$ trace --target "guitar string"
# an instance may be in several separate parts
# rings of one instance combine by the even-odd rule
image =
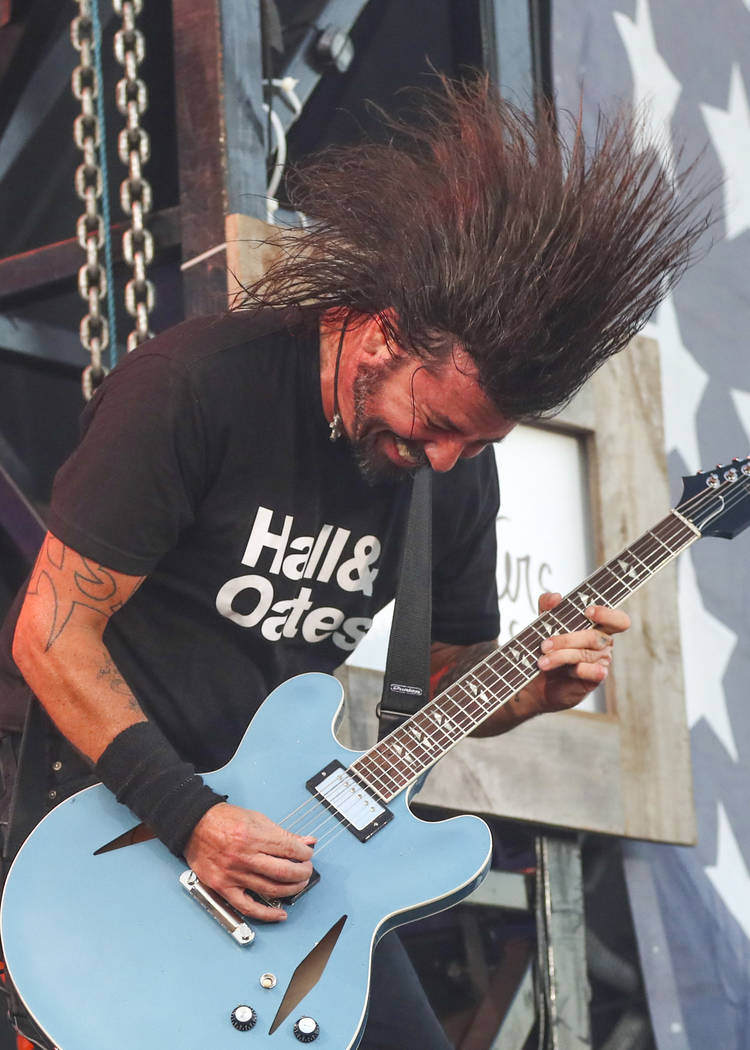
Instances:
[[[338,821],[331,818],[331,826],[325,834],[320,836],[315,848],[315,856],[319,857],[323,850],[333,843],[346,828]],[[660,568],[680,552],[679,548],[676,552],[669,551],[661,558],[659,563],[649,570],[649,577],[655,573]],[[432,764],[440,758],[445,752],[444,750],[436,756],[428,754],[428,758],[432,759]],[[506,697],[503,701],[494,705],[494,709],[498,709],[503,706],[509,701],[510,697]],[[462,726],[460,736],[455,739],[453,743],[457,742],[466,734],[467,726]],[[469,718],[468,729],[471,729],[476,720],[473,718]],[[484,710],[480,709],[483,716],[488,717],[491,711]],[[398,793],[409,785],[408,783],[400,785]],[[467,694],[470,702],[473,699],[470,694]],[[615,579],[615,587],[620,582]],[[462,714],[466,715],[468,713],[463,710]],[[738,501],[732,500],[733,505]]]
[[[327,820],[321,811],[324,807],[319,800],[313,796],[309,800],[304,801],[283,820],[287,820],[301,809],[309,810],[312,806],[317,810],[316,817],[320,822],[307,830],[303,832],[298,833],[312,835],[327,824],[331,824],[333,829],[342,829],[343,826],[335,815],[329,815]],[[703,490],[683,503],[678,506],[684,511],[692,504],[696,505],[691,507],[693,511],[702,503],[709,503],[714,499],[721,488],[731,487],[733,492],[736,492],[736,497],[727,502],[725,509],[731,507],[745,497],[734,488],[736,481],[728,481],[715,488],[711,488],[707,491]],[[455,718],[448,716],[450,720],[459,731],[459,735],[454,739],[447,734],[440,726],[438,728],[444,736],[448,735],[448,741],[454,743],[461,739],[466,733],[467,730],[472,728],[476,721],[465,709],[459,709],[461,717],[468,720],[462,725],[457,722]],[[658,571],[665,564],[680,552],[679,550],[674,552],[667,548],[667,554],[652,569],[646,566],[649,577]],[[445,744],[436,743],[441,750],[437,755],[431,754],[420,741],[411,740],[409,744],[413,747],[414,743],[421,747],[427,754],[427,758],[434,763],[444,752]],[[648,532],[647,532],[630,546],[634,547],[641,542],[646,541],[653,547],[653,541],[661,542]],[[329,797],[332,805],[350,790],[349,785],[343,785],[338,795],[333,794]],[[487,718],[492,710],[503,706],[507,699],[498,704],[494,704],[490,711],[485,711],[480,708],[480,712]],[[363,780],[372,779],[372,770],[366,770],[367,777],[363,776],[361,772],[357,769],[357,773]],[[507,685],[494,668],[486,666],[484,670],[492,673]],[[305,819],[308,814],[304,813],[298,816],[292,827]],[[622,585],[622,581],[615,577],[613,586],[617,591]],[[611,596],[603,591],[597,596],[606,602]],[[621,596],[619,600],[624,600],[633,592],[634,588],[628,587],[627,593]],[[670,523],[679,533],[679,527],[682,523],[678,517],[674,523]],[[371,752],[366,752],[359,757],[353,765],[368,757]],[[326,835],[319,837],[316,847],[316,852],[320,852],[320,844],[328,833]],[[461,688],[461,681],[472,674],[469,672],[463,679],[453,685],[454,690],[457,685]],[[525,630],[534,629],[537,634],[540,632],[535,628],[536,621]],[[470,702],[475,699],[467,691],[464,686],[463,690],[468,696]],[[368,784],[369,788],[377,795],[376,785]],[[605,566],[595,572],[592,576],[596,576],[606,568]],[[639,561],[642,561],[632,550],[630,553]],[[410,781],[400,786],[399,791],[404,789]],[[668,540],[673,538],[671,533],[664,536]],[[557,621],[567,630],[569,626]],[[640,551],[648,557],[650,552]],[[434,729],[431,725],[430,731],[434,733]],[[485,681],[484,685],[491,685],[494,683],[486,683]],[[377,774],[374,779],[381,779]],[[423,758],[417,760],[423,763]],[[665,520],[669,521],[669,514]],[[324,813],[330,812],[326,808]],[[745,486],[738,486],[739,489]],[[381,740],[380,744],[385,743]],[[543,634],[539,637],[545,637]],[[422,714],[422,711],[416,714]],[[452,700],[454,704],[457,702]],[[425,733],[428,737],[430,739],[429,735]]]
[[[308,800],[304,800],[280,822],[290,830],[311,815],[319,822],[296,834],[313,836],[318,830],[330,825],[328,831],[318,837],[318,841],[315,848],[316,855],[338,835],[330,835],[331,831],[342,832],[345,828],[336,816],[331,813],[317,797],[311,796]],[[746,497],[738,490],[746,486],[742,484],[736,486],[737,481],[743,480],[739,477],[732,481],[728,480],[714,487],[703,490],[674,508],[678,514],[689,509],[692,514],[698,509],[703,509],[702,504],[710,504],[724,488],[730,488],[730,498],[725,500],[724,510],[729,509]],[[464,724],[460,724],[453,716],[446,716],[460,732],[454,739],[439,726],[438,730],[453,744],[463,738],[469,730],[477,724],[476,719],[466,709],[459,708],[459,715]],[[645,565],[649,578],[653,575],[669,561],[682,551],[666,548],[665,556],[652,567]],[[600,592],[595,592],[602,601],[607,602],[613,594],[622,588],[623,581],[615,577],[608,587]],[[436,743],[437,747],[441,749],[437,755],[433,755],[420,741],[412,739],[409,746],[416,745],[426,752],[427,758],[432,760],[433,764],[445,753],[445,744]],[[631,548],[645,542],[653,549],[654,540],[658,546],[662,542],[649,530],[631,544]],[[339,801],[351,790],[349,784],[343,784],[338,792],[334,791],[329,797],[329,801],[333,806]],[[454,689],[459,686],[468,696],[469,701],[476,701],[476,697],[472,696],[461,683],[478,669],[474,668],[449,688]],[[476,667],[486,664],[483,671],[491,673],[507,686],[514,688],[505,682],[501,675],[485,661],[481,661]],[[487,717],[494,711],[505,705],[511,697],[509,697],[498,703],[494,703],[486,713],[480,706],[480,712]],[[669,524],[679,534],[680,526],[684,527],[684,523],[677,516],[674,522]],[[372,770],[367,770],[365,776],[357,769],[357,775],[365,782],[372,778]],[[373,748],[361,755],[352,765],[362,761],[370,756],[375,749]],[[623,601],[629,597],[635,589],[626,584],[628,588],[626,593],[620,596],[618,600]],[[523,630],[533,630],[539,635],[536,623],[543,617],[539,617]],[[593,573],[591,579],[606,570],[611,561]],[[290,826],[284,823],[299,812],[297,818]],[[664,533],[664,539],[668,541],[673,538],[672,533]],[[375,786],[368,783],[369,789],[378,796]],[[644,564],[634,551],[629,551],[640,563]],[[561,627],[568,631],[569,626],[557,620]],[[399,788],[399,792],[407,787],[411,781],[407,782]],[[647,550],[642,552],[647,559],[651,551]],[[385,744],[389,738],[386,738],[375,747]],[[435,703],[447,690],[435,697]],[[423,712],[417,712],[414,717],[415,721]],[[483,685],[492,687],[493,683],[483,683]],[[311,814],[309,809],[315,809],[315,815]],[[450,701],[454,704],[458,702],[449,697]],[[669,514],[663,520],[669,522]],[[494,656],[501,650],[497,650],[490,656]],[[434,733],[434,729],[431,725],[430,732]],[[381,779],[377,774],[374,779]],[[585,586],[586,580],[579,589]],[[737,498],[731,498],[734,493]],[[628,547],[623,553],[628,553]],[[300,810],[307,811],[299,814]],[[423,758],[417,761],[424,762]],[[412,780],[415,779],[412,771]],[[547,636],[539,634],[542,638]],[[429,734],[424,734],[430,739]],[[347,771],[342,769],[342,774]]]
[[[645,534],[633,543],[630,548],[623,552],[623,556],[629,555],[633,557],[643,565],[647,570],[649,577],[669,560],[681,552],[680,547],[685,548],[686,544],[680,544],[677,550],[673,551],[671,547],[667,548],[667,555],[661,558],[658,565],[654,565],[653,569],[646,565],[636,552],[637,547],[641,554],[645,554],[648,560],[653,550],[653,545],[654,541],[661,546],[661,540],[651,532]],[[679,506],[684,510],[692,504],[698,505],[702,502],[710,502],[714,495],[717,489],[713,489],[706,493],[702,492],[691,498]],[[674,539],[675,529],[678,533],[684,525],[677,516],[673,521],[669,521],[669,514],[665,520],[670,526],[670,531],[662,533],[666,540]],[[611,570],[609,568],[613,561],[621,560],[616,557],[606,565],[595,571],[587,582],[594,580],[604,572],[608,573],[612,576]],[[622,601],[626,598],[646,580],[644,579],[638,581],[636,576],[636,587],[632,587],[627,583],[625,593],[618,596],[618,600]],[[600,599],[607,601],[610,597],[609,590],[611,590],[611,578],[609,589],[600,588],[601,593],[589,587]],[[736,496],[732,496],[727,502],[727,506],[730,508],[735,505],[740,500],[746,498],[735,488]],[[527,628],[523,630],[533,630],[541,639],[547,635],[540,631],[537,625],[542,617],[540,617]],[[566,630],[572,629],[573,625],[563,623],[559,618],[556,622]],[[622,586],[623,581],[615,576],[613,581],[617,590]],[[366,753],[354,763],[355,767],[358,763],[362,766],[363,760],[367,759],[370,753]],[[472,671],[470,671],[462,677],[461,681],[466,681],[467,678],[471,676]],[[485,666],[485,670],[490,670],[497,675],[497,671],[495,667],[492,668]],[[734,486],[737,482],[731,481],[721,487],[725,488],[729,485]],[[742,485],[737,488],[748,488],[748,483],[743,481]],[[650,550],[646,551],[643,546],[644,542],[649,544]],[[554,620],[556,618],[548,613],[542,615]],[[516,643],[524,647],[524,643],[519,643],[520,634],[516,638]],[[362,770],[361,768],[356,771],[362,776]],[[476,671],[477,671],[481,664],[471,670]],[[579,590],[584,588],[586,584],[581,584]],[[493,653],[490,659],[495,657],[497,653]],[[697,534],[690,540],[698,538]],[[432,725],[429,731],[434,731]],[[371,771],[365,770],[365,775]],[[497,676],[502,680],[502,675]],[[491,683],[481,683],[486,685]],[[599,586],[598,579],[596,584]]]
[[[321,836],[318,841],[315,848],[315,856],[319,857],[323,850],[333,843],[346,829],[338,820],[335,825],[327,831],[325,835]],[[460,736],[456,737],[456,742],[466,735],[465,730],[472,728],[476,723],[476,719],[470,716],[466,709],[460,711],[462,718],[466,720],[466,724],[457,726],[460,730]],[[653,569],[654,573],[673,557],[673,553],[666,549],[663,555]],[[493,704],[490,711],[480,708],[481,713],[488,717],[492,710],[498,710],[512,699],[509,695],[499,703]],[[611,586],[617,591],[622,585],[620,581],[615,578]],[[474,699],[469,692],[464,689],[470,703]],[[601,596],[606,599],[609,596],[603,588]],[[455,690],[457,685],[461,688],[461,683],[454,683],[451,688]],[[496,673],[493,668],[487,667],[486,670]],[[652,541],[651,548],[656,546]],[[430,756],[428,751],[428,757],[436,758],[434,756]],[[498,676],[501,680],[503,676]],[[491,685],[491,683],[485,683],[484,684]],[[452,719],[457,725],[459,724]]]
[[[448,740],[451,744],[456,742],[464,736],[467,729],[471,729],[477,720],[465,709],[459,709],[462,724],[454,717],[449,716],[450,720],[459,731],[455,739],[445,732],[442,727],[438,727],[442,736],[447,736]],[[321,824],[320,818],[322,814],[318,813],[319,821],[317,825],[308,828],[305,833],[312,835],[317,832],[329,822],[332,826],[324,835],[320,836],[316,845],[316,855],[320,853],[323,846],[329,844],[326,840],[332,841],[330,834],[330,830],[343,830],[341,823],[333,816],[327,820],[323,819]],[[600,588],[597,593],[600,598],[606,602],[611,596],[609,592],[614,588],[614,591],[620,591],[623,585],[622,581],[616,577],[611,577],[608,588]],[[418,740],[415,744],[423,750],[426,754],[428,761],[433,763],[444,753],[445,747],[445,742],[431,741],[433,745],[439,747],[439,752],[437,756],[433,753]],[[638,543],[643,544],[644,538],[648,546],[648,550],[641,549],[640,551],[648,560],[653,552],[653,548],[659,549],[659,546],[663,546],[657,538],[646,536],[632,545],[634,546]],[[666,553],[659,558],[657,563],[651,568],[646,566],[649,577],[659,569],[679,551],[673,551],[670,547],[665,548]],[[668,541],[673,538],[672,533],[676,528],[678,533],[681,531],[679,526],[683,524],[677,519],[672,526],[672,530],[668,533],[664,532],[664,538]],[[499,709],[510,698],[507,698],[499,704],[495,703],[489,711],[480,707],[480,713],[487,718],[491,712],[492,708]],[[462,689],[470,702],[476,698],[471,695],[466,688],[461,686],[461,680],[457,683],[454,683],[452,688],[455,690],[456,686]],[[505,683],[503,677],[496,672],[495,668],[487,666],[483,669],[490,672],[505,684],[509,686],[509,683]],[[625,598],[633,591],[628,584],[626,594],[618,596],[621,601]],[[365,778],[372,780],[372,770],[365,770]],[[545,637],[536,629],[533,623],[531,626],[540,638]],[[417,761],[423,763],[425,759],[421,756],[417,756]],[[410,745],[413,751],[415,741],[411,740]],[[494,683],[488,682],[484,682],[481,684],[490,686]],[[631,552],[636,559],[642,561],[635,553]],[[434,733],[434,729],[430,725],[430,732]],[[514,688],[517,683],[514,683],[510,688]],[[375,785],[370,785],[372,791]],[[376,774],[375,780],[380,779]],[[451,700],[455,704],[457,700]],[[407,785],[401,785],[401,789]],[[356,771],[362,775],[360,770]],[[570,625],[563,625],[567,628]],[[425,734],[430,739],[429,734]],[[313,799],[309,800],[314,803]]]
[[[316,855],[319,855],[324,845],[328,845],[337,835],[330,836],[332,831],[343,831],[344,827],[335,816],[324,817],[319,810],[317,814],[318,823],[312,826],[308,826],[302,833],[312,835],[317,833],[328,824],[330,825],[327,831],[319,836],[315,849]],[[476,721],[467,710],[460,710],[460,720],[455,717],[450,719],[459,732],[455,739],[443,731],[441,735],[446,736],[449,743],[455,742],[465,735],[466,731],[472,728]],[[437,756],[417,741],[417,745],[425,752],[428,760],[434,762],[445,749],[445,742],[435,741],[435,745],[442,750]],[[305,819],[308,813],[300,815],[295,823],[299,823],[300,819]],[[510,698],[506,698],[506,700],[493,706],[498,709]],[[369,781],[373,779],[371,770],[367,770]],[[482,714],[488,716],[490,712],[480,709]],[[467,695],[470,702],[474,699],[468,692]],[[667,561],[670,555],[668,553],[662,560]],[[311,804],[315,805],[316,799],[310,799]],[[485,668],[494,673],[494,668]],[[454,682],[453,689],[460,684]],[[373,790],[375,786],[371,784],[369,789]],[[418,756],[419,760],[423,762],[422,756]],[[492,683],[482,683],[486,685],[492,685]],[[616,587],[618,581],[614,581]],[[335,802],[335,796],[331,799]]]
[[[689,544],[685,543],[680,543],[675,551],[663,544],[661,539],[650,530],[627,548],[623,555],[629,554],[642,564],[647,571],[647,575],[639,581],[636,575],[636,588],[626,584],[626,593],[618,595],[618,601],[623,601],[667,563],[686,549]],[[690,503],[692,512],[702,504],[710,503],[720,488],[732,486],[729,498],[725,501],[724,510],[731,509],[745,498],[741,490],[748,487],[746,482],[736,488],[732,487],[736,484],[736,479],[712,489],[709,493],[701,492],[679,506],[685,511]],[[594,572],[589,579],[594,579],[606,571],[610,577],[607,587],[593,593],[606,602],[611,596],[610,591],[619,592],[623,586],[623,581],[612,574],[608,567],[613,563],[611,561],[604,566]],[[339,821],[333,829],[320,838],[316,846],[316,857],[345,830]],[[662,535],[667,543],[681,533],[680,525],[684,528],[686,522],[681,522],[678,516],[672,523],[668,516],[664,519],[669,525],[669,531],[665,530]],[[633,548],[640,547],[639,553],[644,555],[648,561],[654,547],[654,541],[665,549],[665,553],[661,555],[653,567],[644,563]],[[462,684],[472,672],[471,671],[450,688],[455,689],[458,685],[468,697],[469,702],[477,700]],[[490,710],[480,708],[481,714],[488,718],[492,710],[497,710],[508,702],[511,697],[507,697],[503,700],[491,706]],[[433,765],[445,752],[444,745],[438,744],[440,751],[437,756],[430,754],[429,750],[423,747],[427,752],[428,759],[432,759]],[[538,619],[524,630],[532,629],[541,638],[545,637],[536,626]],[[453,743],[458,742],[466,733],[466,726],[459,726],[460,734]],[[502,676],[497,674],[496,669],[486,665],[485,670],[489,670],[507,685]],[[406,788],[414,779],[413,774],[410,780],[400,786],[398,793]],[[476,720],[473,716],[469,716],[468,727],[471,728]],[[418,717],[425,712],[419,712],[414,717],[414,724],[418,724]],[[459,709],[462,716],[469,715],[468,711]],[[645,542],[648,547],[645,551],[641,545]],[[449,697],[454,706],[458,701]],[[699,537],[697,535],[691,539],[691,543]],[[522,648],[527,649],[524,642]],[[486,682],[482,685],[492,685]],[[425,734],[429,740],[429,734]]]
[[[471,727],[474,720],[470,717],[466,723],[467,724],[460,724],[456,721],[455,717],[447,716],[455,725],[458,730],[462,735],[462,731],[467,727],[465,726]],[[365,770],[363,775],[371,780],[374,778],[372,776],[373,772],[372,770]],[[301,820],[305,819],[305,814],[300,814],[297,819],[292,826],[296,825]],[[604,601],[606,601],[610,594],[602,592],[599,596],[603,598]],[[317,831],[318,827],[322,825],[319,824],[314,827],[316,828],[311,828],[308,834],[313,834],[313,831]],[[679,528],[681,523],[680,524],[679,520],[674,523],[673,527]],[[667,558],[663,559],[663,562],[667,560],[672,553],[671,549],[667,553]],[[617,588],[621,581],[616,580],[613,585]],[[647,552],[642,550],[641,553],[645,553],[648,559],[648,555],[651,551],[650,550]],[[566,630],[570,625],[563,624],[559,622]],[[626,597],[631,590],[628,586],[627,593],[622,596]],[[671,534],[665,535],[665,539],[671,539]],[[444,736],[448,735],[442,729],[441,734]],[[301,803],[297,808],[298,811],[299,808],[303,807],[304,803]],[[649,545],[652,549],[654,543],[651,541]],[[334,803],[337,799],[333,796],[332,800]],[[370,784],[372,790],[376,785]],[[434,730],[431,726],[431,732],[435,733]],[[375,779],[380,779],[376,774]],[[441,745],[438,741],[438,747],[441,747]],[[654,570],[657,569],[657,566],[654,566]],[[485,668],[488,670],[495,670],[493,669]],[[449,740],[453,739],[449,735]],[[703,497],[703,491],[700,496]],[[538,629],[535,633],[539,633]],[[416,741],[418,745],[420,741]],[[433,757],[429,753],[429,757]],[[357,772],[361,774],[361,771],[357,771]],[[649,575],[651,570],[649,568]],[[534,625],[529,625],[533,627],[534,629]],[[346,793],[346,786],[344,790]],[[710,492],[709,494],[709,500],[710,498]],[[639,556],[633,554],[633,556]],[[539,635],[542,637],[545,635]],[[462,714],[466,714],[463,711]],[[360,757],[366,757],[365,755]],[[362,759],[358,759],[359,762]],[[294,814],[297,811],[293,811]],[[640,541],[635,542],[638,543]],[[487,685],[486,683],[485,681],[485,685]],[[312,799],[309,801],[313,801]],[[610,588],[611,590],[611,583]],[[471,695],[470,698],[471,700]]]
[[[319,857],[323,850],[333,843],[346,829],[338,820],[335,825],[319,838],[315,848],[315,858]],[[649,572],[649,577],[661,568],[665,564],[681,551],[672,552],[667,549],[664,554]],[[498,704],[494,704],[491,711],[481,712],[488,716],[494,710],[498,710],[512,699],[508,696]],[[611,587],[617,592],[622,585],[622,582],[615,577]],[[472,728],[477,721],[469,715],[468,721],[468,729]],[[466,735],[464,731],[467,727],[463,725],[461,734],[456,740],[456,742]],[[601,597],[606,600],[609,595],[603,591]],[[621,601],[633,592],[629,589],[628,594],[622,596]],[[455,689],[456,685],[460,685],[460,680],[459,683],[454,683],[451,688]],[[469,713],[464,710],[460,713],[465,716]],[[468,694],[470,701],[475,698]],[[409,785],[403,785],[401,789],[402,790]],[[495,671],[491,667],[486,670]],[[671,538],[671,533],[669,537],[665,535],[667,539]],[[653,540],[650,545],[654,547]],[[442,757],[442,754],[436,757]]]

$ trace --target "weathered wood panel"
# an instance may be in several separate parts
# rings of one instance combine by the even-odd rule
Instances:
[[[454,811],[468,811],[523,820],[533,820],[557,826],[615,833],[625,825],[619,781],[621,764],[618,720],[586,713],[565,712],[530,721],[503,737],[464,740],[431,772],[419,797],[420,802]],[[379,672],[347,666],[336,672],[346,691],[347,704],[338,735],[345,745],[362,749],[373,743],[377,732],[375,707],[380,695],[382,678]],[[614,790],[602,790],[609,781]]]
[[[670,566],[629,600],[628,608],[634,627],[617,642],[613,700],[621,734],[623,805],[625,823],[621,833],[632,837],[693,843],[695,828],[688,730],[685,712],[675,567]],[[596,409],[595,441],[596,461],[594,488],[600,499],[599,535],[602,556],[608,558],[663,516],[670,504],[665,458],[658,348],[654,340],[636,337],[626,353],[616,356],[591,383]]]

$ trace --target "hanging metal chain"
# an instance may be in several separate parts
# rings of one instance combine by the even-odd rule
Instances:
[[[138,68],[145,56],[145,43],[143,35],[136,27],[136,17],[143,9],[143,0],[113,0],[114,11],[122,18],[122,27],[114,35],[115,56],[126,74],[116,85],[116,100],[118,109],[126,118],[126,125],[117,138],[119,158],[128,167],[128,176],[120,185],[120,201],[124,212],[130,217],[131,226],[123,235],[123,255],[134,274],[125,286],[125,303],[127,311],[135,320],[135,326],[127,338],[127,351],[131,350],[152,335],[149,329],[149,314],[153,311],[155,300],[154,284],[147,279],[146,270],[154,255],[153,237],[143,221],[152,209],[152,192],[150,184],[142,175],[142,168],[150,157],[150,138],[139,122],[148,105],[147,85],[138,77]]]
[[[98,209],[103,187],[102,173],[98,161],[98,150],[100,142],[100,128],[95,105],[99,87],[94,60],[94,28],[89,0],[77,0],[79,13],[71,23],[71,42],[80,55],[80,63],[72,73],[72,92],[81,104],[81,112],[74,121],[74,141],[83,154],[83,161],[75,171],[75,187],[77,195],[85,202],[85,211],[75,224],[78,243],[86,253],[86,262],[78,271],[78,286],[80,295],[87,303],[88,311],[81,321],[79,332],[82,344],[90,354],[91,362],[83,372],[82,381],[84,395],[88,401],[106,373],[102,363],[102,351],[108,346],[109,334],[107,320],[101,306],[107,291],[106,272],[100,261],[99,253],[104,244],[104,223]]]

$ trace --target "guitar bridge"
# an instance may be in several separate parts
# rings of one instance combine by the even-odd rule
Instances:
[[[373,835],[393,819],[393,814],[368,787],[364,785],[347,769],[337,759],[305,783],[308,790],[353,834],[362,842],[366,842]]]
[[[255,937],[255,933],[246,923],[243,916],[238,912],[220,895],[203,884],[192,870],[188,869],[180,875],[179,880],[182,886],[196,902],[208,912],[237,943],[243,946],[251,945]]]

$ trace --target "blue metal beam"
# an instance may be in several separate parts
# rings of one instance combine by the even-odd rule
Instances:
[[[0,140],[0,182],[18,158],[29,139],[38,133],[41,125],[64,90],[68,90],[72,71],[79,60],[67,33],[63,33],[30,76],[26,85]],[[115,13],[111,10],[103,17],[103,29],[112,19]]]
[[[35,559],[46,531],[44,523],[36,510],[26,498],[0,462],[0,524],[30,565]]]
[[[316,56],[315,46],[323,30],[331,25],[349,35],[359,16],[367,5],[367,0],[328,0],[317,16],[315,24],[309,28],[289,60],[284,70],[284,76],[291,77],[298,81],[295,91],[303,106],[327,70]],[[298,114],[288,105],[274,107],[286,132],[296,120]],[[278,97],[283,101],[283,95]]]
[[[0,316],[0,348],[27,355],[48,362],[76,367],[82,369],[87,362],[87,356],[81,345],[77,333],[45,323],[32,321],[16,316],[5,314]]]

